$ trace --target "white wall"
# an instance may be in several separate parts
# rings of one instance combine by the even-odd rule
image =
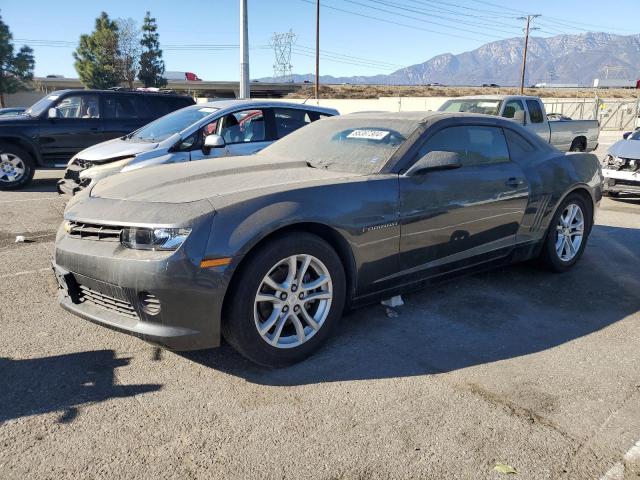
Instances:
[[[311,99],[306,101],[302,99],[287,99],[282,101],[298,103],[303,103],[337,109],[342,114],[365,111],[423,111],[436,110],[446,101],[454,97],[381,97],[374,99],[322,99],[318,101]],[[594,108],[594,98],[563,98],[559,99],[553,98],[545,98],[542,102],[551,107],[550,111],[570,114],[574,118],[580,118],[580,113],[584,111],[583,118],[593,118]],[[263,99],[267,101],[275,99]]]

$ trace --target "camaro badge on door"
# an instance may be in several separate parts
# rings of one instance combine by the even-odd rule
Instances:
[[[398,221],[394,221],[396,222],[393,222],[377,225],[363,227],[363,233],[369,232],[370,231],[379,230],[385,228],[393,227],[398,225]]]

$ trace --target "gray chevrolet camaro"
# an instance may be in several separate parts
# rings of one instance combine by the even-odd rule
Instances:
[[[303,360],[324,342],[346,309],[393,295],[460,273],[539,257],[550,269],[563,272],[576,263],[584,251],[602,193],[602,175],[597,158],[590,154],[563,154],[511,121],[477,114],[417,113],[361,113],[321,120],[297,131],[253,156],[216,159],[122,173],[101,181],[69,202],[57,236],[54,269],[60,285],[59,300],[64,308],[84,318],[171,349],[186,350],[219,346],[221,335],[242,354],[259,364],[277,366]]]

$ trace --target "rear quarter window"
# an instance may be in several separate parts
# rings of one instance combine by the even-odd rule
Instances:
[[[521,135],[509,129],[504,129],[504,132],[507,142],[511,159],[515,161],[526,161],[532,158],[535,154],[537,150],[535,146],[533,145]]]

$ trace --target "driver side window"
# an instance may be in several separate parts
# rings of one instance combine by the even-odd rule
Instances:
[[[226,144],[233,144],[251,142],[258,142],[265,141],[266,136],[265,125],[265,118],[262,110],[252,109],[250,110],[245,110],[229,114],[222,118],[222,124],[220,130],[220,134],[224,139]]]
[[[469,125],[468,126],[448,127],[437,132],[424,143],[420,149],[417,158],[421,157],[432,151],[442,151],[458,153],[463,166],[483,165],[509,162],[510,158],[505,138],[501,128]]]
[[[65,98],[60,101],[56,107],[58,118],[69,118],[78,119],[83,118],[85,119],[100,118],[99,103],[99,98],[95,95],[74,95]]]

